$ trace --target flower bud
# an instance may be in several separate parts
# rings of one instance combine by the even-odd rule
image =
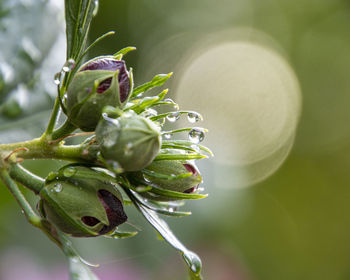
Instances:
[[[124,61],[115,59],[111,57],[99,57],[85,63],[78,71],[75,75],[67,90],[67,113],[68,117],[72,123],[84,131],[94,131],[97,124],[101,116],[102,110],[107,104],[116,107],[123,107],[126,103],[128,99],[131,87],[129,73],[126,68]]]
[[[160,161],[155,161],[150,164],[145,170],[147,172],[139,172],[130,174],[130,180],[134,183],[141,183],[152,186],[172,191],[187,193],[192,193],[196,191],[199,185],[202,181],[202,178],[197,168],[194,164],[185,161],[177,160],[164,160]],[[161,195],[157,195],[152,193],[146,192],[142,192],[141,195],[148,198],[155,200],[161,200],[165,201],[174,199]],[[192,175],[185,177],[180,176],[185,174],[192,173]],[[168,178],[164,177],[168,176]]]
[[[108,176],[87,167],[79,166],[65,166],[57,173],[52,180],[46,179],[45,187],[40,192],[41,199],[40,202],[40,208],[43,216],[60,230],[75,237],[88,237],[102,235],[108,233],[127,220],[127,217],[123,209],[123,202],[122,197],[114,184],[107,179],[100,176]]]
[[[125,171],[137,171],[142,169],[151,163],[158,153],[161,146],[161,136],[159,127],[150,120],[139,115],[127,113],[115,119],[110,118],[104,114],[96,129],[96,136],[100,146],[100,150],[102,155],[105,160],[115,162]]]

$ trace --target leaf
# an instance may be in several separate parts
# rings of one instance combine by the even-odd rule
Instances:
[[[67,45],[67,58],[72,58],[75,60],[79,59],[85,47],[86,42],[90,24],[94,14],[95,8],[97,8],[97,1],[91,0],[65,0],[66,31]]]
[[[151,192],[160,195],[165,196],[176,199],[200,199],[205,198],[209,195],[205,194],[199,194],[185,193],[174,191],[163,189],[158,187],[152,186],[153,188],[148,192]]]
[[[207,156],[206,155],[196,154],[175,154],[167,153],[169,154],[164,153],[163,154],[159,154],[155,157],[154,161],[165,160],[185,160],[200,159],[207,158]]]
[[[154,77],[151,81],[141,85],[135,88],[132,93],[130,98],[132,98],[142,93],[155,87],[161,86],[171,77],[173,73],[172,72],[168,74],[159,74]]]
[[[167,215],[167,216],[180,217],[188,216],[192,214],[191,212],[177,211],[176,211],[173,209],[175,208],[170,205],[161,205],[156,203],[158,202],[148,199],[146,200],[141,197],[141,196],[134,192],[133,193],[134,197],[136,198],[137,202],[141,204],[147,208],[156,212],[160,214]]]
[[[135,236],[135,235],[139,233],[135,231],[133,232],[124,232],[123,230],[123,232],[115,230],[115,231],[110,234],[104,236],[107,237],[115,239],[123,239]]]
[[[198,279],[198,280],[202,279],[200,275],[201,268],[202,266],[201,261],[197,254],[187,249],[176,237],[172,232],[168,226],[165,221],[160,218],[159,217],[156,212],[151,210],[147,208],[143,205],[139,204],[131,192],[126,187],[124,189],[136,207],[142,214],[146,219],[156,230],[164,239],[164,240],[174,248],[181,253],[185,261],[189,268],[190,276],[192,280]]]
[[[136,50],[136,47],[130,46],[128,47],[126,47],[120,50],[112,56],[116,56],[121,55],[123,56],[127,54],[128,52]]]

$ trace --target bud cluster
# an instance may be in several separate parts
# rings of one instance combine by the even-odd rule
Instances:
[[[90,139],[97,150],[96,158],[91,166],[76,165],[68,165],[49,175],[43,188],[40,193],[41,198],[39,206],[42,215],[60,230],[72,236],[83,237],[115,234],[116,228],[128,219],[124,211],[124,201],[121,191],[138,207],[145,206],[162,214],[179,215],[184,212],[176,212],[171,207],[175,201],[186,199],[196,199],[206,197],[201,195],[199,185],[203,180],[195,164],[194,160],[208,157],[205,153],[211,154],[210,150],[200,144],[204,137],[205,129],[197,127],[181,128],[164,132],[164,127],[167,122],[174,123],[183,115],[187,116],[189,123],[194,123],[202,119],[201,115],[192,111],[180,111],[178,105],[169,98],[164,98],[169,90],[164,90],[153,97],[145,94],[148,90],[163,85],[173,73],[157,75],[149,82],[133,88],[132,69],[128,70],[122,58],[125,53],[114,56],[101,56],[88,61],[75,70],[67,87],[66,98],[61,104],[70,124],[83,131],[95,133]],[[173,139],[174,134],[188,133],[188,139]],[[158,203],[162,203],[161,209],[154,206]]]

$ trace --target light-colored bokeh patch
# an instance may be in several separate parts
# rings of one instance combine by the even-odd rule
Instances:
[[[181,64],[181,69],[177,69],[178,81],[176,88],[176,99],[181,108],[197,110],[205,116],[203,126],[210,129],[205,144],[212,148],[215,154],[214,160],[219,164],[230,168],[231,172],[227,172],[221,178],[230,178],[229,174],[241,173],[245,174],[244,179],[231,185],[240,186],[253,184],[267,177],[279,167],[287,156],[293,143],[295,133],[300,113],[301,101],[298,81],[292,69],[283,57],[271,47],[266,46],[269,39],[260,44],[258,39],[264,36],[256,31],[257,37],[250,29],[249,38],[244,40],[241,36],[235,40],[218,40],[217,35],[211,44],[198,44],[197,56],[193,56],[194,50],[192,49],[192,58]]]

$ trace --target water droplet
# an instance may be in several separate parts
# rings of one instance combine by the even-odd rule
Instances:
[[[165,101],[163,102],[172,103],[174,104],[175,103],[172,99],[168,98],[167,98],[163,100]]]
[[[191,148],[197,152],[200,152],[200,148],[196,145],[191,145]]]
[[[59,72],[55,74],[54,78],[54,82],[56,85],[60,85],[61,81],[62,72]]]
[[[94,1],[95,6],[93,12],[93,16],[94,18],[97,14],[99,9],[99,1],[97,0]]]
[[[63,188],[61,183],[56,183],[53,188],[54,191],[58,193],[62,191],[62,187]]]
[[[167,98],[163,101],[169,103],[172,103],[175,110],[179,110],[179,105],[172,100],[173,99]]]
[[[117,174],[119,174],[125,171],[123,169],[121,166],[117,161],[109,160],[108,159],[107,164],[113,169],[111,170]]]
[[[172,177],[176,177],[176,175],[174,174],[169,175]]]
[[[92,104],[96,105],[97,104],[97,100],[95,98],[92,102]]]
[[[145,117],[150,118],[156,116],[157,116],[158,112],[155,110],[150,108],[150,109],[145,110],[144,115]]]
[[[168,208],[168,211],[172,213],[173,211],[174,213],[174,208]]]
[[[197,144],[203,141],[205,134],[204,129],[200,128],[194,128],[189,132],[189,136],[188,136],[190,141]]]
[[[128,156],[132,154],[133,150],[133,144],[130,142],[126,144],[124,148],[124,152],[125,156]]]
[[[164,136],[164,138],[168,140],[171,139],[172,135],[171,133],[166,133],[162,136]]]
[[[75,63],[74,59],[70,59],[66,61],[62,68],[62,69],[64,72],[68,72],[72,70],[73,68],[74,70],[75,64]]]
[[[148,179],[146,175],[143,176],[145,182],[150,183],[151,181],[149,178]]]
[[[170,114],[166,117],[169,122],[176,122],[180,117],[180,113],[176,112]]]
[[[201,115],[195,112],[191,112],[189,113],[188,113],[187,117],[189,122],[192,123],[198,122],[198,121],[202,120],[202,119]]]
[[[183,256],[186,262],[190,268],[194,273],[199,274],[201,270],[202,264],[200,258],[194,253],[190,251],[185,251]]]
[[[66,177],[71,177],[76,174],[77,170],[75,167],[72,166],[67,168],[63,171],[63,175]]]
[[[79,263],[80,261],[79,257],[72,257],[70,258],[71,262],[75,263]]]

